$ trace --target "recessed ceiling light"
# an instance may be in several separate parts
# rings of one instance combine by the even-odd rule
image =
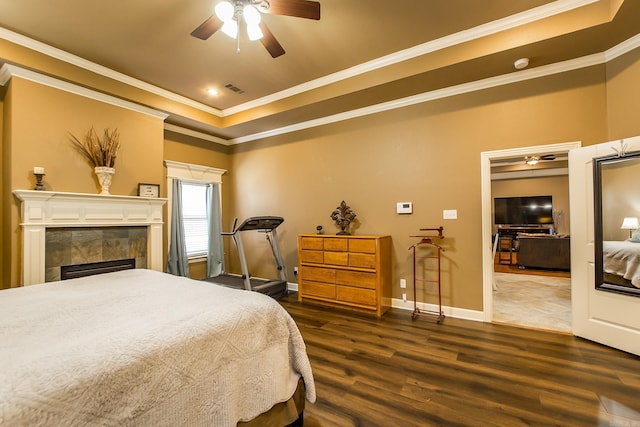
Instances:
[[[520,58],[514,62],[514,67],[518,70],[520,70],[526,68],[529,64],[529,58]]]
[[[213,88],[211,88],[207,90],[207,93],[210,95],[215,96],[219,94],[218,90]]]

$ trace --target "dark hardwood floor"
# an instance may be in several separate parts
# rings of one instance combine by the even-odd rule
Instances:
[[[640,426],[640,358],[569,335],[449,318],[439,325],[427,316],[412,320],[409,311],[392,309],[380,319],[367,315],[307,304],[298,304],[295,293],[279,300],[295,320],[305,340],[316,383],[317,399],[316,404],[307,404],[304,421],[306,427],[364,426]]]

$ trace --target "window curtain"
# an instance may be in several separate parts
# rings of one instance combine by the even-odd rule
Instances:
[[[209,228],[209,246],[207,256],[207,269],[208,277],[214,277],[224,273],[224,253],[222,235],[221,209],[220,202],[220,186],[216,184],[210,184],[207,189],[207,209]]]
[[[171,274],[179,276],[189,277],[189,269],[185,243],[182,207],[182,182],[177,179],[172,179],[172,204],[170,224],[170,243],[166,271]]]

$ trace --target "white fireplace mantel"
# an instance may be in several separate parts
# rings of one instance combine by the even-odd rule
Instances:
[[[147,239],[147,267],[154,270],[162,271],[162,208],[168,199],[143,197],[27,190],[15,190],[13,195],[21,201],[22,253],[22,285],[29,285],[45,282],[45,232],[48,227],[95,227],[118,226],[148,226]]]

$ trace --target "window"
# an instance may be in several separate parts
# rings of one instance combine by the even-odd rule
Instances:
[[[207,192],[208,184],[192,183],[182,183],[182,200],[183,218],[185,237],[185,243],[187,255],[190,258],[201,256],[206,256],[208,249],[208,241],[209,235],[207,215]]]

